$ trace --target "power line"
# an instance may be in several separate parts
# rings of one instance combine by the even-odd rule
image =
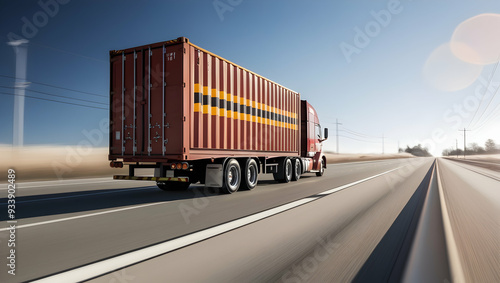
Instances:
[[[88,92],[73,89],[57,86],[39,82],[30,81],[30,83],[41,85],[49,87],[57,88],[59,89],[71,91],[85,94],[102,97],[108,98],[108,96],[106,95],[99,94]],[[15,79],[16,77],[4,75],[0,75],[0,77],[10,78],[11,79]]]
[[[498,66],[500,62],[500,54],[494,69],[493,70],[491,75],[484,93],[478,106],[472,118],[469,123],[468,127],[469,129],[480,108],[482,103],[483,103],[484,99],[485,98],[487,93],[489,90],[490,85],[496,72]],[[478,119],[479,121],[482,116],[481,114],[481,117]],[[485,111],[487,108],[486,106],[486,108]],[[484,115],[484,110],[483,113]],[[497,90],[498,92],[498,89]],[[491,103],[491,100],[490,101]]]
[[[108,63],[107,61],[103,60],[93,57],[83,55],[75,53],[60,49],[49,46],[42,44],[37,43],[30,40],[29,45],[33,45],[48,49],[50,49],[59,52],[64,53],[75,56],[100,62],[104,63]],[[6,36],[2,35],[0,35],[0,37],[7,39],[8,39]]]
[[[33,96],[25,95],[24,96],[26,97],[41,100],[55,102],[59,103],[72,105],[90,108],[97,109],[108,110],[110,109],[105,108],[87,105],[74,103],[61,101],[43,98]],[[0,94],[7,95],[16,96],[16,94],[1,92],[0,93]]]
[[[493,99],[496,95],[497,94],[499,89],[500,89],[500,85],[499,87],[495,93],[495,94],[492,98],[488,103],[486,107],[480,116],[477,121],[474,125],[477,125],[482,117],[483,117],[484,113],[486,113],[486,111],[489,107]],[[496,109],[489,115],[488,114],[487,118],[491,117],[491,114],[494,114],[494,113]],[[488,119],[483,120],[486,121],[488,121]],[[497,107],[498,109],[498,106]]]
[[[478,131],[488,124],[493,121],[497,118],[500,117],[500,111],[496,111],[499,110],[500,110],[500,104],[497,106],[494,111],[492,111],[484,121],[484,122],[477,127],[472,130],[477,131]]]
[[[358,134],[354,132],[349,131],[345,129],[342,129],[339,131],[354,135],[359,137],[366,138],[372,138],[364,135]]]
[[[373,143],[378,143],[380,144],[381,142],[370,141],[362,140],[355,138],[347,136],[339,135],[339,137],[342,137],[358,141],[362,142]]]
[[[349,131],[345,129],[341,129],[340,131],[349,134],[363,138],[370,139],[381,139],[381,137],[374,137],[358,134],[354,132]]]
[[[109,105],[106,103],[104,103],[88,100],[83,99],[68,97],[60,95],[53,94],[45,92],[37,91],[38,90],[25,89],[28,91],[42,94],[51,96],[63,98],[68,99],[76,100],[85,102],[98,104],[105,105]],[[16,89],[19,87],[15,87],[1,86],[0,84],[0,88]]]
[[[358,137],[359,138],[355,138],[343,135],[338,135],[339,137],[343,137],[363,142],[374,143],[383,143],[383,140],[388,138],[386,137],[377,137],[368,135],[358,132],[349,129],[343,126],[341,127],[343,128],[338,131],[344,132],[347,134],[353,135]],[[336,123],[328,122],[325,123],[330,124],[337,125],[335,124],[343,125],[337,121]],[[370,141],[365,139],[377,139],[381,141]],[[362,138],[366,140],[358,139]]]
[[[483,116],[486,112],[486,111],[489,107],[491,103],[497,94],[499,89],[500,89],[500,85],[490,100],[482,113],[475,124],[473,125],[475,126],[477,125]],[[487,118],[491,117],[491,115],[488,115],[485,121],[489,120]],[[496,110],[496,108],[495,108],[492,113],[494,113]],[[498,107],[500,104],[496,106]]]
[[[351,134],[359,136],[364,138],[368,138],[381,139],[381,137],[377,137],[368,135],[358,132],[351,130],[345,127],[342,127],[344,131],[351,133]]]
[[[37,43],[31,42],[30,41],[30,45],[35,45],[44,48],[53,50],[59,52],[64,53],[75,56],[79,57],[96,61],[104,63],[108,63],[107,61],[79,54],[71,52],[65,50],[59,49],[49,46]]]

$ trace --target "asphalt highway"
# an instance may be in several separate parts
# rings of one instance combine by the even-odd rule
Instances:
[[[298,181],[287,184],[276,183],[270,175],[261,175],[257,189],[224,195],[198,184],[192,185],[188,191],[162,192],[153,183],[141,181],[117,181],[106,178],[16,184],[16,275],[10,275],[5,263],[0,266],[0,282],[20,282],[36,280],[43,282],[280,282],[418,282],[421,278],[415,277],[432,256],[434,263],[426,273],[434,282],[460,282],[499,282],[499,236],[500,174],[492,170],[442,159],[426,158],[413,158],[329,165],[323,177],[307,174]],[[0,257],[4,261],[9,255],[8,241],[10,234],[7,213],[0,213]],[[6,185],[1,186],[0,209],[7,211]]]
[[[458,254],[460,259],[464,278],[466,282],[500,282],[500,172],[487,169],[481,166],[475,166],[468,163],[439,159],[439,168],[445,199],[448,206],[449,214],[457,245]]]

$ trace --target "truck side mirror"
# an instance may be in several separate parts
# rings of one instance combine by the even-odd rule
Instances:
[[[325,128],[324,131],[324,140],[328,139],[328,128]]]

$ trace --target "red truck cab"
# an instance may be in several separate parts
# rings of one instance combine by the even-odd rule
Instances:
[[[324,134],[323,136],[318,116],[315,109],[307,101],[303,100],[301,102],[301,156],[304,162],[306,171],[312,172],[317,171],[317,173],[322,175],[325,167],[326,169],[326,158],[323,153],[322,149],[323,145],[322,144],[328,137],[328,129],[324,128]]]

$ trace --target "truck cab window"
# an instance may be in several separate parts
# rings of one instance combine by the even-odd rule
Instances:
[[[315,127],[315,137],[318,139],[322,139],[322,135],[321,126],[318,124],[316,124]]]

